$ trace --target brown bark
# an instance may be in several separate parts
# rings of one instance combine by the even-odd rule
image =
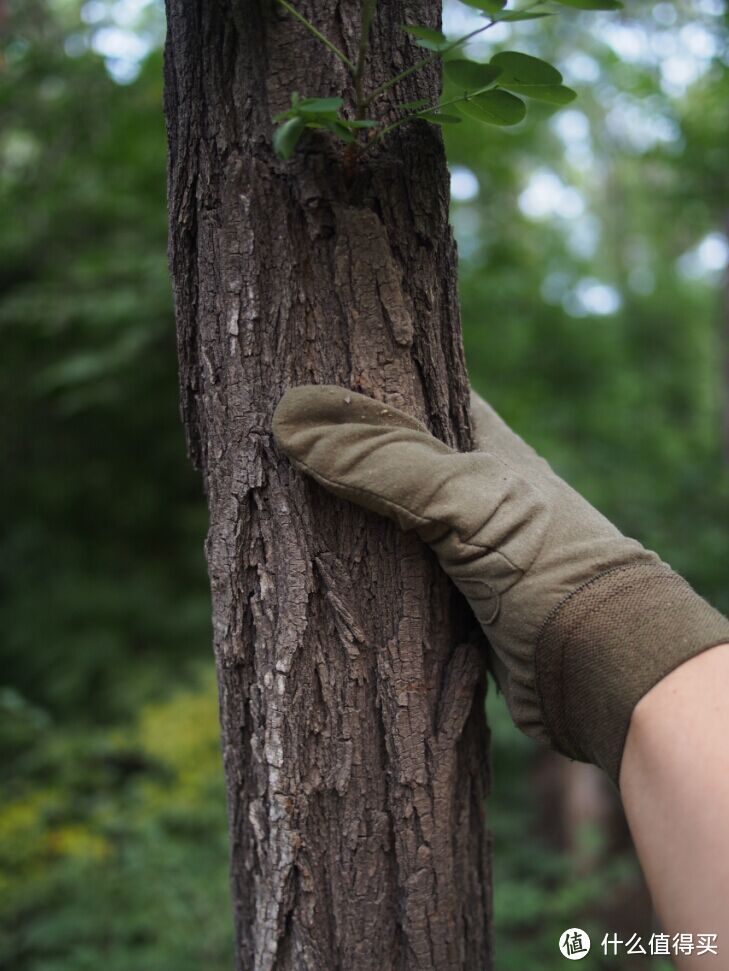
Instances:
[[[229,815],[238,967],[246,971],[434,969],[490,969],[489,850],[483,807],[488,785],[487,734],[483,715],[484,651],[467,644],[473,620],[429,552],[415,537],[329,496],[293,471],[271,441],[271,411],[288,385],[311,382],[343,384],[418,415],[442,439],[463,449],[470,446],[467,387],[457,302],[455,247],[448,222],[448,177],[440,133],[423,122],[400,129],[359,162],[353,178],[345,178],[340,148],[325,134],[307,133],[291,163],[273,158],[271,116],[287,106],[292,89],[306,96],[351,95],[351,85],[340,63],[278,5],[250,0],[167,0],[166,102],[169,142],[170,261],[176,302],[182,407],[191,457],[202,472],[211,516],[207,542]],[[437,25],[441,10],[434,0],[388,0],[376,14],[366,72],[370,88],[423,55],[398,25],[405,21]],[[359,39],[359,5],[353,2],[298,0],[297,7],[354,60]],[[435,64],[402,82],[393,93],[401,101],[437,94],[440,72]]]

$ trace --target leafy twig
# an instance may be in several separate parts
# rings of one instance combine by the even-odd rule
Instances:
[[[497,24],[501,21],[497,18],[491,20],[486,24],[453,41],[443,48],[428,55],[398,74],[384,82],[372,91],[365,101],[365,107],[387,90],[414,72],[426,66],[449,51]],[[523,8],[519,13],[526,13],[543,1],[537,1]]]
[[[356,71],[356,66],[345,54],[330,41],[305,17],[300,13],[286,0],[277,0],[281,5],[298,20],[343,63],[344,63],[353,76]]]
[[[441,32],[419,25],[402,25],[416,37],[418,45],[433,49],[430,53],[364,96],[364,77],[371,30],[378,0],[359,0],[361,12],[360,34],[356,62],[352,61],[286,0],[277,0],[347,67],[354,84],[355,118],[342,117],[343,98],[339,97],[301,99],[296,92],[292,93],[291,107],[273,118],[280,124],[274,137],[275,154],[284,159],[291,157],[301,134],[308,128],[326,128],[348,145],[344,159],[351,170],[356,158],[371,149],[393,130],[410,121],[420,119],[439,125],[457,122],[460,118],[442,113],[442,109],[454,104],[464,104],[463,110],[488,124],[516,125],[526,114],[525,102],[516,95],[522,94],[557,105],[569,103],[577,94],[561,84],[562,76],[557,69],[538,58],[515,52],[500,52],[487,66],[466,59],[446,61],[446,71],[463,94],[447,101],[434,104],[428,99],[393,105],[391,109],[406,111],[404,115],[381,128],[375,119],[366,118],[368,106],[383,93],[405,78],[504,20],[519,20],[551,15],[545,11],[530,12],[545,0],[533,0],[529,5],[500,16],[497,12],[483,25],[450,42]],[[590,9],[604,9],[621,6],[619,0],[556,0],[564,5]],[[361,149],[357,143],[357,129],[374,128],[372,136]],[[503,89],[489,98],[485,95],[503,75],[503,83],[498,86]]]
[[[366,152],[394,129],[407,122],[420,118],[426,110],[441,112],[442,109],[462,102],[469,101],[490,88],[490,86],[467,93],[463,95],[438,104],[429,108],[423,108],[406,115],[387,126],[377,131],[360,152],[360,156]]]
[[[369,44],[369,37],[372,21],[377,4],[377,0],[363,0],[360,36],[357,61],[354,72],[356,107],[356,115],[358,119],[364,117],[366,105],[363,92],[363,80],[365,60]]]
[[[454,41],[446,47],[427,56],[418,61],[403,71],[389,79],[372,91],[366,100],[365,105],[367,106],[375,99],[391,87],[418,70],[426,66],[444,53],[464,42],[488,29],[499,21],[494,20]]]

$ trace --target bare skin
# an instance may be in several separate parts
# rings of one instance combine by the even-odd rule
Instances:
[[[658,683],[641,700],[633,711],[620,771],[620,786],[624,807],[633,838],[663,931],[668,934],[692,934],[696,943],[698,934],[717,934],[718,956],[677,955],[673,958],[680,971],[729,967],[729,643],[707,650],[685,662]]]

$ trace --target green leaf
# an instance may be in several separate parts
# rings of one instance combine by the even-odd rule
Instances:
[[[487,13],[497,13],[505,7],[507,0],[461,0],[464,4],[474,8],[479,9]]]
[[[285,159],[290,159],[293,154],[297,143],[306,124],[303,118],[291,118],[277,128],[273,136],[273,148],[279,158]]]
[[[562,5],[578,9],[595,11],[600,10],[618,10],[623,8],[623,3],[618,0],[555,0]]]
[[[343,106],[343,99],[339,97],[329,97],[327,98],[314,98],[301,100],[296,107],[298,112],[305,114],[313,114],[337,112]]]
[[[340,123],[351,129],[359,129],[376,127],[379,123],[377,120],[371,119],[343,119],[339,118]]]
[[[529,97],[536,100],[558,105],[565,105],[570,103],[577,97],[577,93],[572,89],[564,85],[522,85],[511,83],[507,83],[503,86],[513,93]]]
[[[426,26],[403,24],[402,27],[416,39],[418,46],[434,51],[439,51],[448,46],[449,42],[443,33],[439,31]]]
[[[515,11],[507,12],[494,18],[499,22],[515,22],[554,16],[554,12],[544,11]]]
[[[496,83],[502,72],[496,65],[479,63],[465,59],[453,59],[445,62],[444,68],[447,78],[465,91],[478,91],[489,87]]]
[[[504,126],[517,124],[523,119],[526,113],[526,106],[521,99],[503,90],[495,89],[475,95],[462,102],[458,102],[459,109],[464,113],[484,123]]]
[[[335,134],[341,141],[348,144],[353,142],[355,137],[354,133],[338,119],[323,119],[321,125],[317,124],[316,127],[323,127]]]
[[[523,85],[559,85],[562,81],[562,74],[550,64],[533,56],[513,51],[507,51],[496,54],[491,60],[491,64],[501,70],[500,84],[508,86],[509,81]]]
[[[424,112],[426,113],[419,114],[418,117],[434,124],[441,125],[459,123],[463,120],[459,117],[451,114],[435,112]]]

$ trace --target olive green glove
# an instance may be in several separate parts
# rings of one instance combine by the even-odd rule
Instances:
[[[516,726],[571,758],[603,766],[617,787],[624,741],[634,706],[649,689],[683,661],[709,647],[729,641],[729,621],[707,603],[659,557],[625,536],[565,482],[475,394],[471,402],[477,451],[460,454],[435,438],[421,422],[394,408],[336,386],[303,386],[290,389],[279,402],[273,421],[275,440],[295,465],[337,495],[395,520],[402,529],[414,529],[433,548],[442,566],[467,599],[493,647],[495,672]]]

